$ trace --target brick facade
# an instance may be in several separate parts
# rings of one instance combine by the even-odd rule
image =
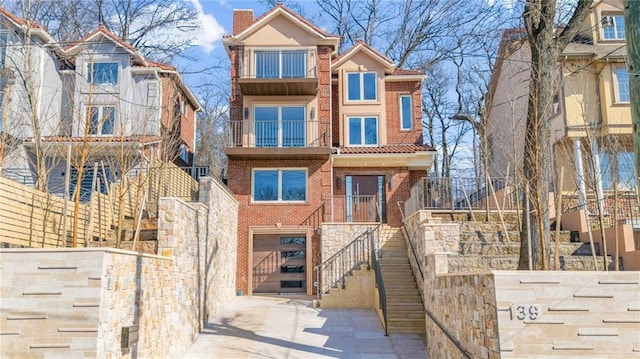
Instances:
[[[343,185],[345,175],[383,175],[385,179],[387,222],[395,227],[403,224],[397,204],[409,198],[410,188],[426,173],[403,167],[346,167],[334,166],[331,157],[337,154],[340,141],[341,112],[340,95],[334,65],[339,38],[325,33],[280,4],[255,21],[252,11],[235,10],[233,34],[224,38],[231,65],[230,121],[247,121],[244,127],[243,141],[236,143],[233,151],[228,151],[228,185],[239,203],[237,272],[237,290],[250,294],[253,272],[253,235],[306,233],[311,242],[311,253],[306,253],[308,265],[317,266],[322,260],[319,230],[323,221],[345,221],[343,205],[330,206],[331,195],[345,197],[345,186],[336,186],[336,180],[340,177]],[[288,49],[298,46],[296,40],[301,48],[316,56],[315,61],[309,61],[306,65],[315,64],[317,87],[315,93],[307,93],[298,99],[314,103],[315,118],[307,118],[309,126],[318,126],[319,142],[300,149],[300,153],[294,153],[294,149],[283,147],[267,148],[248,143],[257,135],[251,131],[254,111],[250,109],[248,118],[245,118],[245,107],[249,103],[271,103],[278,105],[278,95],[284,101],[291,101],[297,97],[276,91],[286,79],[255,79],[255,83],[274,82],[274,88],[261,92],[250,86],[256,73],[254,68],[241,69],[241,57],[260,49]],[[386,92],[379,97],[385,104],[386,111],[379,116],[386,116],[388,144],[414,144],[422,142],[420,80],[414,76],[406,81],[393,81],[386,83]],[[303,203],[253,203],[252,198],[252,170],[258,168],[284,169],[289,168],[304,168],[308,170],[307,187],[307,200]],[[413,95],[413,128],[409,131],[400,131],[399,95],[404,93]],[[260,27],[255,33],[238,35],[257,21],[273,21],[273,26]],[[325,150],[323,155],[307,156],[309,149]],[[254,66],[252,55],[243,66]],[[240,84],[241,73],[249,76]],[[285,31],[287,36],[282,36],[278,31]],[[307,117],[312,113],[307,108]],[[307,273],[313,269],[307,266]],[[403,154],[393,154],[401,158]]]
[[[393,144],[422,143],[422,131],[421,84],[418,80],[411,82],[386,82],[385,87],[385,98],[387,126],[387,144]],[[412,128],[409,132],[401,130],[401,122],[400,95],[412,95]]]

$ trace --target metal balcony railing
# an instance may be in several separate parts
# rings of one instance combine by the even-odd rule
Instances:
[[[324,200],[324,221],[330,223],[338,223],[345,222],[349,223],[358,222],[380,222],[380,210],[378,207],[378,197],[374,195],[337,195],[333,196],[327,196]]]
[[[291,49],[287,50],[247,50],[248,55],[245,61],[241,62],[240,78],[257,79],[290,79],[317,78],[317,73],[315,63],[315,54],[313,50],[301,49]]]
[[[327,146],[328,135],[327,137],[328,124],[326,122],[314,121],[230,121],[230,129],[228,147],[266,148],[320,147]]]

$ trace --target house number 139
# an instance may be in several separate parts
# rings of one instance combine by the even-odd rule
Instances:
[[[526,319],[535,320],[541,316],[542,312],[542,307],[538,304],[529,305],[521,304],[514,304],[509,308],[511,320],[517,319],[518,320],[524,320]]]

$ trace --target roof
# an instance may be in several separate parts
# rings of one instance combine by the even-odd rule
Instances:
[[[403,69],[394,69],[393,74],[394,75],[424,75],[424,72],[419,70]]]
[[[32,28],[42,28],[42,26],[36,23],[32,22],[31,23],[27,20],[16,16],[4,8],[0,6],[0,14],[4,15],[6,17],[16,25],[21,26],[29,26]]]
[[[281,3],[278,3],[276,6],[266,12],[262,15],[255,19],[254,23],[236,35],[224,35],[222,40],[234,40],[232,39],[242,40],[262,27],[272,19],[280,15],[282,15],[295,22],[302,28],[308,32],[314,34],[323,39],[328,40],[337,48],[339,41],[339,36],[326,32]]]
[[[147,63],[143,56],[139,53],[137,49],[127,42],[120,38],[101,24],[96,29],[85,36],[64,49],[67,52],[74,54],[79,51],[81,46],[85,45],[95,37],[101,36],[124,48],[140,61],[142,63]]]
[[[435,151],[432,147],[427,145],[409,144],[401,144],[397,145],[388,145],[377,147],[338,147],[338,154],[407,154],[419,152],[426,152]]]
[[[336,67],[345,62],[345,61],[361,51],[366,53],[372,58],[376,60],[387,67],[390,71],[394,71],[395,65],[393,61],[389,58],[367,44],[363,41],[359,40],[355,45],[348,50],[342,54],[336,57],[332,61],[332,67]]]

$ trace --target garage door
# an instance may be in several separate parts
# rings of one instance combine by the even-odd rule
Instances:
[[[254,235],[253,244],[253,293],[306,293],[306,239],[304,235],[269,234],[270,235]]]

